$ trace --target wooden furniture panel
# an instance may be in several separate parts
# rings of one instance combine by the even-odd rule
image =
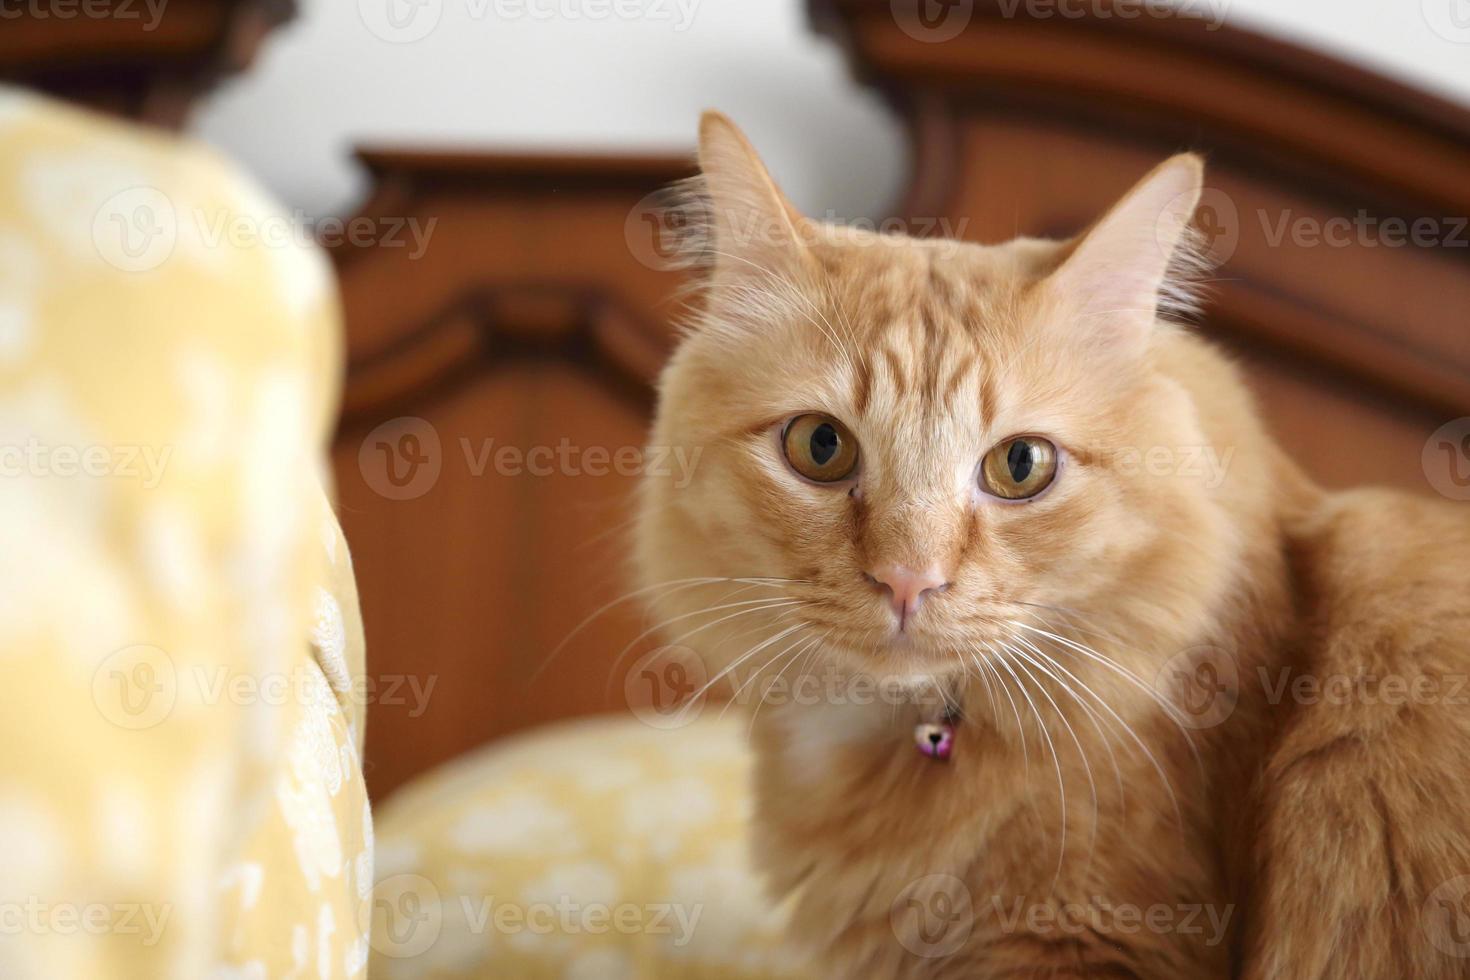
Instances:
[[[636,218],[644,195],[689,172],[683,160],[580,160],[368,153],[364,157],[380,183],[361,215],[385,227],[412,219],[430,231],[428,249],[341,246],[336,251],[349,327],[349,379],[334,457],[343,526],[353,548],[374,683],[383,696],[371,708],[366,762],[370,787],[380,795],[426,767],[500,734],[554,718],[624,708],[622,674],[612,674],[613,656],[643,629],[637,604],[623,604],[598,617],[547,665],[549,656],[586,615],[630,589],[622,557],[636,475],[628,461],[642,449],[655,374],[668,350],[675,276],[662,270],[655,230]],[[408,482],[413,459],[438,473],[420,486],[397,487],[386,477],[389,464]],[[635,648],[623,662],[630,667],[643,648]]]
[[[633,477],[586,455],[642,446],[643,415],[585,371],[557,361],[530,359],[483,372],[443,397],[426,398],[412,407],[421,423],[376,434],[345,426],[335,451],[341,520],[352,547],[378,700],[372,705],[368,735],[368,777],[377,792],[496,734],[545,720],[548,705],[558,714],[584,714],[621,706],[621,681],[610,677],[606,651],[618,649],[640,630],[637,608],[629,604],[597,619],[548,666],[547,657],[583,615],[629,589],[624,583],[621,539],[630,511]],[[395,500],[382,492],[379,445],[432,426],[439,476],[419,496]],[[576,452],[565,467],[552,454],[565,445]],[[358,459],[366,443],[369,462]],[[539,446],[548,453],[525,456]]]

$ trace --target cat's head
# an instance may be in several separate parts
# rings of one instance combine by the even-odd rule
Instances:
[[[1207,433],[1191,374],[1202,372],[1202,385],[1230,389],[1229,370],[1161,316],[1189,299],[1176,274],[1189,253],[1190,222],[1201,191],[1202,161],[1188,154],[1163,162],[1083,235],[1069,242],[1022,240],[991,246],[864,233],[809,221],[786,201],[743,136],[722,116],[711,114],[702,123],[697,211],[705,219],[707,271],[699,315],[663,374],[653,445],[682,448],[697,463],[687,481],[665,472],[646,477],[636,552],[646,593],[676,639],[702,650],[720,644],[730,659],[773,637],[751,667],[801,641],[844,664],[892,677],[958,669],[1018,642],[1024,627],[1107,611],[1108,626],[1180,636],[1219,599],[1235,547],[1223,507],[1219,448]]]

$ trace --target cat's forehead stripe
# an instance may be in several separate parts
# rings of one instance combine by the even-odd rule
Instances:
[[[1005,309],[1005,296],[994,295],[994,255],[982,248],[910,242],[899,248],[881,240],[860,249],[840,245],[818,250],[819,267],[827,276],[821,288],[830,304],[834,321],[841,322],[853,343],[849,349],[847,381],[852,406],[858,416],[866,416],[878,405],[909,406],[925,417],[945,415],[965,406],[987,420],[994,417],[997,404],[996,379],[987,368],[987,351],[992,345],[988,332],[1002,327],[996,318]]]
[[[873,383],[873,377],[872,366],[869,359],[866,355],[861,355],[855,359],[855,380],[854,403],[858,416],[865,416],[871,399]]]

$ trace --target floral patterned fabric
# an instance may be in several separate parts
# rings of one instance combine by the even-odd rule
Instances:
[[[653,980],[796,980],[801,974],[782,940],[783,910],[766,899],[748,861],[749,758],[745,720],[709,714],[676,731],[660,731],[628,716],[566,723],[512,739],[462,757],[397,792],[378,815],[378,886],[374,902],[371,976],[376,980]]]
[[[361,976],[366,968],[372,834],[360,767],[362,639],[348,553],[323,491],[324,447],[335,413],[341,340],[330,271],[320,253],[288,234],[286,218],[235,171],[199,146],[0,87],[0,570],[0,976],[7,978],[285,978]]]

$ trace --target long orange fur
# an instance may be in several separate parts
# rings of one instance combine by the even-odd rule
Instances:
[[[712,113],[701,129],[703,245],[710,266],[699,316],[664,373],[653,443],[702,451],[688,487],[651,475],[645,482],[635,555],[657,612],[694,628],[713,675],[809,677],[818,698],[765,698],[752,723],[757,760],[754,852],[775,897],[792,900],[791,937],[833,978],[1441,978],[1470,976],[1470,917],[1461,910],[1470,876],[1470,710],[1454,688],[1470,671],[1470,516],[1453,505],[1382,491],[1324,493],[1271,440],[1234,365],[1195,334],[1158,316],[1190,299],[1178,278],[1203,167],[1194,156],[1168,160],[1078,240],[985,246],[863,234],[807,221],[786,202],[739,131]],[[802,482],[784,463],[776,433],[783,420],[807,411],[842,419],[862,447],[857,482],[836,489]],[[1015,434],[1044,434],[1066,454],[1055,484],[1030,504],[1002,504],[975,492],[974,467],[990,447]],[[923,605],[903,632],[864,574],[877,562],[940,563],[952,584]],[[955,758],[941,765],[916,754],[911,735],[937,691],[960,702]],[[905,697],[863,700],[850,683],[869,676]],[[1302,681],[1349,686],[1347,698],[1303,695]],[[1418,697],[1375,695],[1383,678],[1395,678]],[[1199,694],[1219,699],[1203,721],[1188,712]]]

